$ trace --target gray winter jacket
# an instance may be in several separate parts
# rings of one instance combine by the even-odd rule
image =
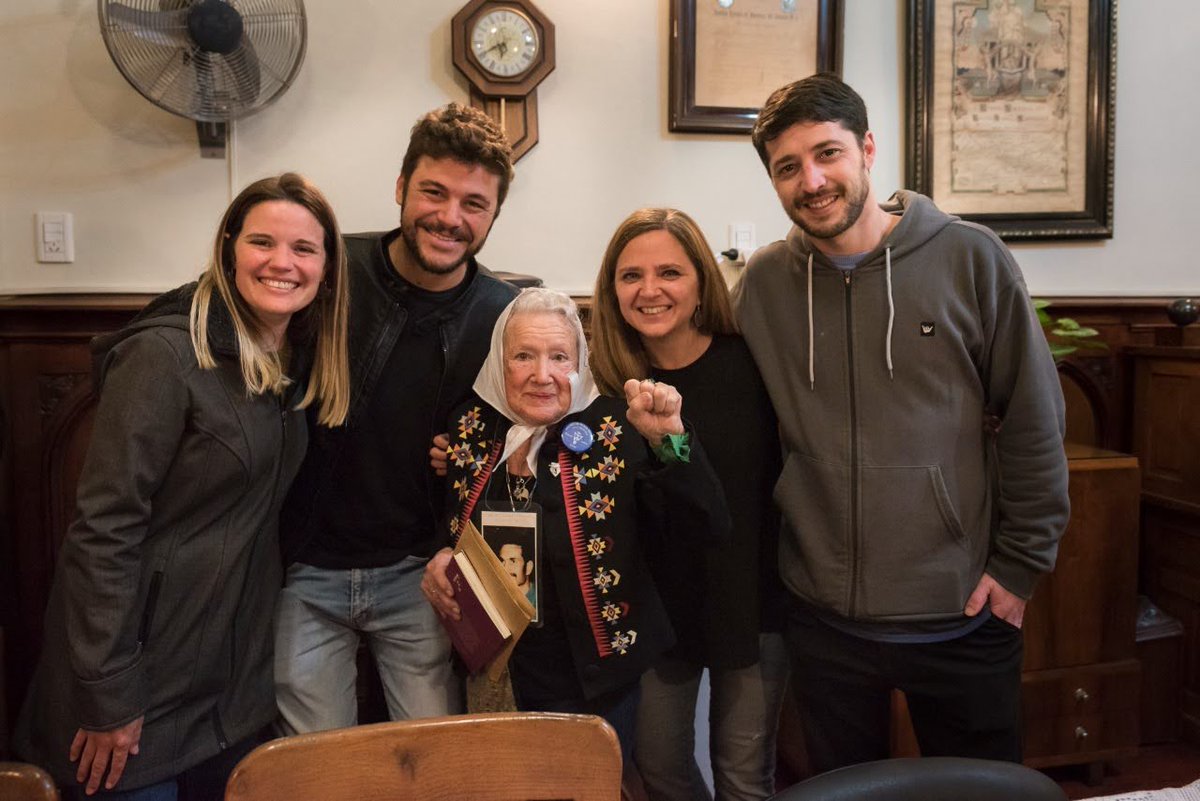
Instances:
[[[948,620],[959,615],[984,570],[1017,596],[1029,597],[1039,576],[1052,568],[1068,514],[1066,462],[1062,444],[1064,407],[1056,372],[1018,267],[1009,252],[991,231],[940,212],[926,196],[901,191],[886,210],[904,215],[884,241],[849,274],[835,268],[799,229],[755,254],[735,294],[738,319],[778,413],[786,462],[774,496],[787,521],[780,548],[781,577],[791,592],[817,607],[854,620],[892,623]],[[990,415],[1000,419],[999,431],[984,423]]]
[[[131,756],[117,790],[134,789],[172,777],[256,732],[275,717],[272,669],[272,616],[281,581],[277,520],[280,503],[305,450],[305,414],[293,410],[296,386],[286,403],[275,395],[249,396],[240,374],[230,320],[215,298],[209,332],[219,367],[200,370],[188,333],[187,312],[194,284],[160,297],[129,327],[96,341],[100,398],[92,438],[77,491],[78,516],[65,538],[47,611],[43,652],[16,730],[15,745],[22,758],[48,768],[60,784],[74,785],[75,766],[68,761],[68,748],[77,729],[111,730],[144,716],[139,755]]]

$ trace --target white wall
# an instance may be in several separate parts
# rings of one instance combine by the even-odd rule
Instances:
[[[5,0],[0,19],[0,292],[162,290],[194,277],[202,265],[218,218],[233,190],[256,178],[290,168],[307,173],[330,195],[346,231],[394,226],[393,186],[409,128],[419,114],[450,99],[465,100],[466,86],[449,61],[449,20],[465,0],[308,0],[309,54],[295,86],[274,105],[237,125],[229,161],[200,160],[192,124],[155,108],[124,82],[100,41],[95,0]],[[666,129],[668,0],[538,0],[557,28],[558,67],[539,88],[540,143],[519,162],[517,179],[482,257],[492,267],[541,275],[550,286],[587,293],[608,235],[625,213],[641,205],[674,205],[693,213],[715,245],[725,247],[728,222],[752,221],[761,243],[783,236],[787,223],[747,137],[669,134]],[[1119,28],[1115,238],[1106,242],[1016,246],[1032,290],[1039,295],[1178,295],[1199,291],[1184,203],[1200,172],[1200,156],[1189,140],[1200,125],[1200,105],[1194,102],[1200,67],[1183,45],[1200,20],[1192,0],[1124,0]],[[844,77],[866,98],[880,150],[873,178],[882,197],[899,185],[903,174],[904,1],[847,0]],[[76,263],[44,266],[34,259],[33,212],[70,211],[75,217]]]

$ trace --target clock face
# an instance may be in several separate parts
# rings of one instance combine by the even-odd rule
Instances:
[[[516,9],[500,8],[484,15],[472,26],[470,49],[480,66],[494,76],[507,78],[520,75],[531,67],[538,53],[540,45],[537,30],[529,18]]]

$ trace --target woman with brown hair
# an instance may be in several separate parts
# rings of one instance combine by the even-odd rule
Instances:
[[[728,292],[703,233],[689,216],[675,209],[651,208],[635,211],[620,224],[606,250],[593,297],[592,368],[601,391],[614,392],[630,377],[647,375],[675,386],[688,401],[684,416],[702,441],[724,491],[733,522],[732,540],[656,552],[648,546],[648,561],[679,641],[643,678],[635,757],[651,799],[711,799],[694,758],[694,717],[702,670],[710,672],[710,746],[717,799],[765,799],[773,793],[775,733],[787,672],[778,605],[780,586],[777,570],[778,519],[770,496],[781,466],[776,419],[757,368],[735,327]]]

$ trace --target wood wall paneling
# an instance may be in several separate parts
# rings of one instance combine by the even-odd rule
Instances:
[[[1134,364],[1134,448],[1143,462],[1142,525],[1144,544],[1141,575],[1143,590],[1166,612],[1184,622],[1182,682],[1182,735],[1191,742],[1200,743],[1200,418],[1200,346],[1130,348],[1127,354]]]
[[[9,556],[0,567],[4,603],[0,623],[5,628],[6,708],[16,715],[41,646],[43,616],[59,546],[74,513],[74,492],[90,435],[95,403],[91,383],[90,339],[97,334],[117,329],[130,319],[151,296],[35,296],[0,298],[0,524],[0,552]]]

